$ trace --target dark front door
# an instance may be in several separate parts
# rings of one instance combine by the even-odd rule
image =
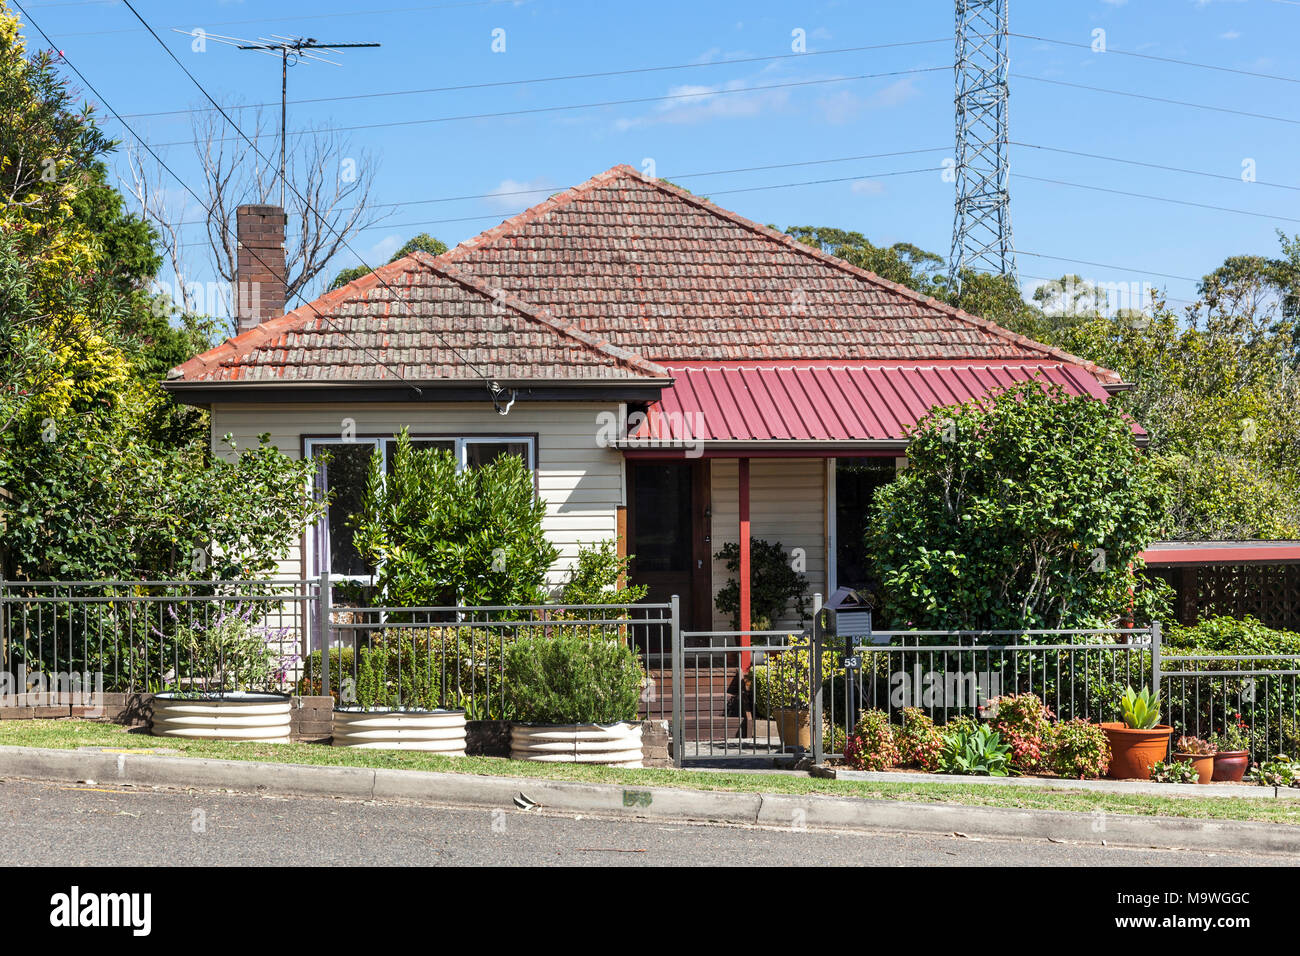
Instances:
[[[683,629],[707,629],[710,621],[711,562],[707,510],[708,467],[705,461],[628,461],[628,553],[633,555],[629,575],[631,583],[648,587],[647,602],[667,602],[673,594],[679,595]]]

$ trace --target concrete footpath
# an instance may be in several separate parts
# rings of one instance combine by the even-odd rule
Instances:
[[[657,787],[638,788],[537,779],[417,771],[212,760],[125,751],[70,750],[0,747],[0,777],[104,786],[153,787],[381,801],[407,801],[441,806],[528,809],[565,813],[596,814],[614,818],[705,822],[783,828],[816,828],[957,834],[973,837],[1042,840],[1086,844],[1292,854],[1300,855],[1300,827],[1276,824],[1124,815],[1105,812],[1086,813],[917,803],[834,796],[720,792]]]

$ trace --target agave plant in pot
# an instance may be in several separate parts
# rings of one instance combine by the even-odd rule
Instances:
[[[463,757],[466,745],[466,713],[464,709],[439,707],[442,646],[445,635],[442,629],[427,629],[405,633],[399,627],[381,633],[369,647],[362,647],[354,657],[356,672],[350,683],[345,677],[333,715],[333,745],[357,748],[411,750]]]
[[[1119,702],[1122,721],[1101,724],[1109,742],[1112,754],[1108,774],[1113,779],[1150,779],[1152,767],[1166,757],[1173,727],[1159,724],[1159,694],[1153,694],[1145,686],[1139,694],[1130,685]]]
[[[296,655],[281,652],[292,641],[288,630],[271,628],[257,621],[253,606],[226,609],[209,621],[180,623],[173,612],[173,665],[165,676],[168,689],[154,696],[150,724],[151,735],[166,737],[259,742],[286,742],[290,738],[291,700],[280,688],[287,684]]]
[[[641,724],[636,720],[646,678],[635,651],[617,635],[591,634],[563,627],[552,632],[519,637],[506,649],[504,687],[511,726],[511,758],[542,762],[568,762],[628,767],[642,767]]]
[[[1213,733],[1210,740],[1215,749],[1212,780],[1216,782],[1241,782],[1250,764],[1250,730],[1241,715],[1237,714],[1235,720],[1228,723],[1221,732]]]
[[[1174,746],[1174,760],[1180,762],[1190,763],[1196,771],[1198,784],[1208,784],[1213,778],[1215,749],[1211,743],[1199,737],[1184,735],[1179,737]]]

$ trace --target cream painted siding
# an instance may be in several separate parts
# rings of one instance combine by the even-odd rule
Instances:
[[[618,412],[614,403],[528,403],[522,398],[505,417],[498,415],[489,403],[321,405],[269,405],[233,404],[213,406],[211,419],[214,447],[227,452],[221,436],[231,432],[241,448],[257,445],[259,433],[270,432],[271,440],[283,453],[297,459],[301,455],[304,437],[325,438],[341,436],[344,418],[354,419],[356,436],[392,435],[406,425],[412,434],[485,435],[534,435],[536,440],[538,489],[548,508],[544,527],[549,538],[561,551],[561,558],[551,575],[551,585],[558,584],[580,546],[615,537],[618,505],[622,504],[623,482],[621,453],[597,445],[597,415],[602,411]],[[281,575],[297,578],[308,572],[297,547],[280,562]]]
[[[788,553],[795,548],[804,548],[807,564],[805,575],[809,582],[808,607],[811,613],[812,593],[826,593],[825,486],[825,459],[755,459],[750,463],[750,502],[751,538],[781,543]],[[712,550],[716,553],[725,543],[738,541],[739,524],[738,501],[738,463],[733,459],[714,459],[711,463]],[[712,580],[714,598],[730,576],[723,561],[713,561]],[[720,630],[730,628],[730,621],[714,607],[713,628]],[[802,623],[792,618],[776,622],[779,627],[799,627]]]

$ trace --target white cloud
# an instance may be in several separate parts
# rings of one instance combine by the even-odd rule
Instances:
[[[747,80],[734,80],[722,85],[685,84],[670,88],[666,95],[672,97],[656,104],[649,115],[619,119],[615,125],[621,131],[643,126],[666,123],[681,124],[695,124],[721,119],[750,117],[782,109],[789,101],[788,89],[746,90],[751,83]]]
[[[819,98],[818,104],[828,122],[838,124],[854,121],[861,113],[873,110],[894,108],[913,100],[919,93],[912,78],[905,78],[896,81],[864,97],[846,88]]]
[[[560,190],[548,177],[541,176],[527,181],[521,181],[508,178],[504,180],[488,193],[487,204],[500,211],[515,212],[520,208],[530,206],[542,201],[551,193]]]
[[[885,193],[885,184],[877,180],[865,179],[855,180],[851,185],[851,190],[854,194],[868,196],[876,196]]]
[[[1241,35],[1237,30],[1230,30],[1220,35],[1221,39],[1229,41],[1239,39]]]

